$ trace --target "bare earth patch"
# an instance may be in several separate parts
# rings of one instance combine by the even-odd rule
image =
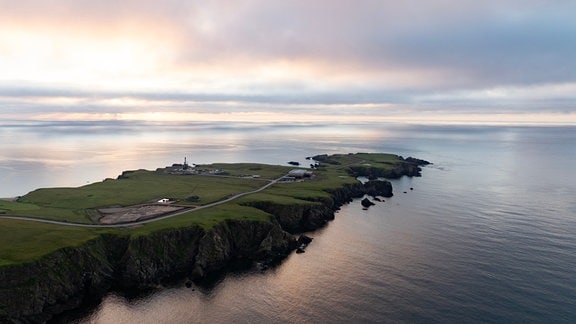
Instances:
[[[102,208],[97,210],[103,215],[98,221],[102,224],[114,224],[131,222],[154,218],[165,214],[174,212],[182,209],[185,207],[174,206],[168,205],[149,204],[145,205],[141,205],[125,207],[120,207]]]

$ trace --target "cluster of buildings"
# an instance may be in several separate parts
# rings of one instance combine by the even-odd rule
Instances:
[[[177,175],[225,175],[226,171],[219,169],[207,169],[187,168],[189,169],[178,168],[173,166],[167,170],[167,173]]]
[[[170,167],[166,168],[166,173],[177,175],[223,175],[227,173],[224,170],[218,169],[199,169],[194,166],[190,166],[187,162],[186,158],[184,158],[184,164],[174,164]]]
[[[226,171],[219,169],[201,169],[194,166],[190,166],[187,162],[185,157],[183,164],[174,164],[170,167],[167,168],[165,172],[176,175],[225,175],[228,173]],[[289,173],[277,182],[294,182],[301,181],[312,178],[314,175],[313,171],[308,170],[304,169],[292,169]],[[240,177],[249,178],[260,178],[260,175],[245,175]]]

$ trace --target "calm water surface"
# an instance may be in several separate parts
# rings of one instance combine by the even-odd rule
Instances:
[[[4,197],[21,194],[39,185],[77,185],[115,176],[125,169],[157,167],[181,161],[185,155],[194,162],[253,161],[284,164],[288,161],[319,153],[382,151],[414,156],[432,161],[434,165],[424,169],[423,178],[405,178],[393,181],[395,196],[364,211],[357,200],[343,208],[327,227],[309,234],[316,238],[304,254],[293,254],[278,267],[265,272],[247,271],[230,274],[210,288],[171,287],[132,301],[112,293],[79,323],[348,323],[417,322],[468,323],[473,322],[576,323],[576,171],[576,128],[361,125],[324,126],[320,125],[272,125],[264,126],[242,125],[215,127],[211,125],[150,126],[146,128],[130,125],[100,126],[50,125],[42,127],[22,125],[2,127],[0,137],[5,145],[0,153],[0,173]]]

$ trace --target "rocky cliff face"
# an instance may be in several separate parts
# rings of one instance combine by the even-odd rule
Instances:
[[[156,232],[148,235],[129,239],[125,247],[121,248],[116,259],[117,263],[115,279],[115,284],[121,287],[127,288],[158,283],[172,276],[186,273],[191,265],[193,265],[197,252],[200,239],[207,234],[201,228],[195,227],[181,228]]]
[[[392,184],[387,181],[369,181],[365,184],[359,183],[344,186],[338,189],[328,190],[330,194],[330,198],[315,199],[301,204],[291,204],[287,205],[266,201],[253,202],[248,205],[262,210],[272,215],[282,228],[292,234],[314,230],[323,226],[330,220],[334,219],[334,211],[354,198],[359,198],[367,194],[373,196],[392,197]]]
[[[399,178],[405,175],[412,176],[420,176],[421,169],[418,165],[414,164],[406,163],[395,164],[391,169],[385,169],[367,166],[350,166],[348,172],[355,177],[364,176],[370,179],[381,178],[394,179]]]
[[[61,249],[37,261],[31,263],[4,267],[0,268],[0,323],[42,323],[52,315],[78,306],[87,293],[93,293],[99,290],[104,291],[109,287],[116,268],[114,260],[110,256],[116,254],[109,249],[117,244],[121,246],[124,240],[116,237],[102,236],[79,247]]]
[[[282,258],[295,248],[295,239],[273,222],[241,221],[227,221],[206,231],[199,227],[181,228],[162,231],[145,236],[131,238],[127,236],[103,235],[79,247],[61,249],[35,262],[0,268],[0,323],[43,323],[55,314],[78,307],[86,297],[101,296],[112,287],[119,289],[137,289],[154,285],[164,280],[180,276],[189,276],[198,279],[209,272],[222,269],[234,258],[244,258],[257,260]]]
[[[272,215],[277,223],[286,231],[293,234],[318,228],[322,226],[329,220],[334,218],[333,210],[319,202],[304,202],[301,204],[291,204],[287,205],[266,201],[260,201],[247,204],[248,205],[262,210]]]
[[[222,224],[212,229],[200,239],[193,272],[193,277],[200,278],[210,272],[223,269],[232,259],[272,260],[282,258],[296,247],[296,242],[294,237],[281,229],[275,222],[226,221]]]

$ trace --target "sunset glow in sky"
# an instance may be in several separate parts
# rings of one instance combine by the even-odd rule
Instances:
[[[375,0],[297,0],[285,1],[251,0],[240,1],[224,0],[189,1],[165,0],[88,1],[82,0],[0,0],[0,120],[100,120],[221,121],[307,121],[346,122],[379,121],[462,123],[489,123],[500,122],[576,124],[576,1],[552,0],[469,1],[465,0],[399,1]]]

